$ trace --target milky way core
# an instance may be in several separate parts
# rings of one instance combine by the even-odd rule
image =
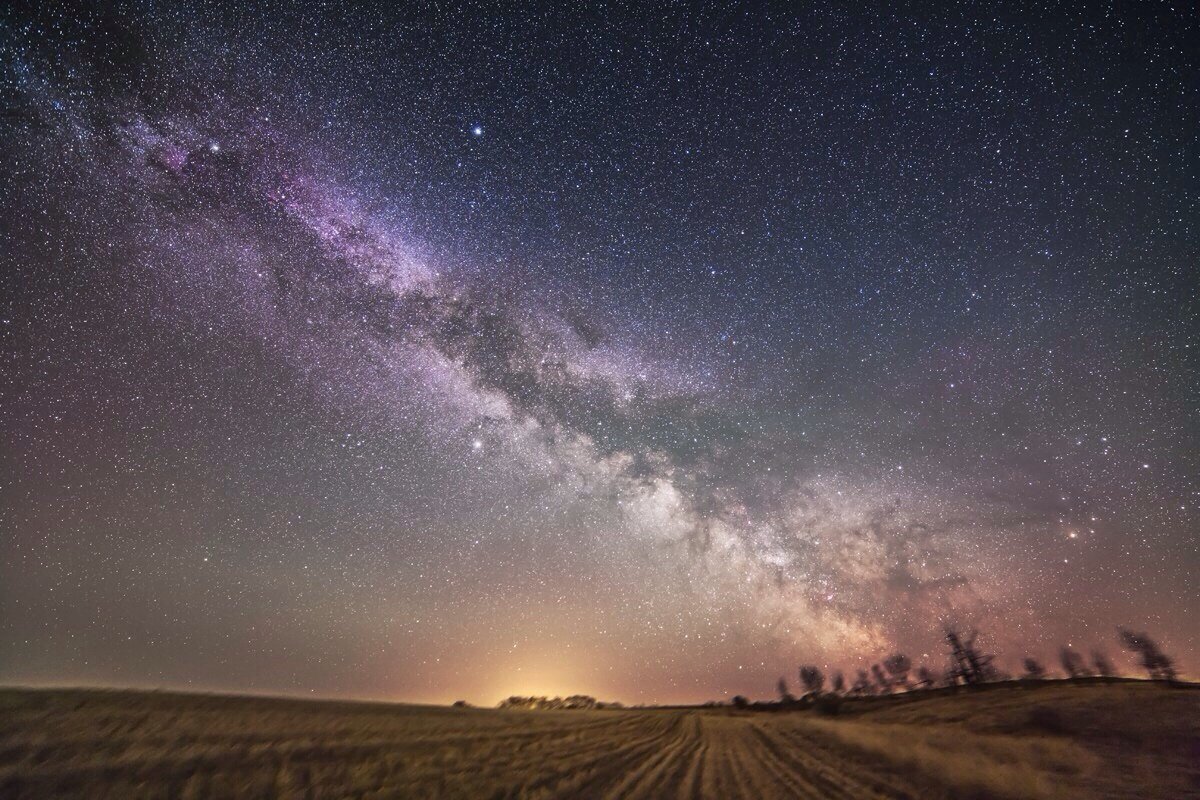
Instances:
[[[1200,97],[1197,17],[1184,7],[930,8],[912,18],[867,10],[544,8],[433,7],[370,12],[297,5],[145,2],[89,11],[44,4],[3,12],[0,315],[0,683],[122,685],[486,703],[507,695],[584,693],[629,702],[693,701],[768,693],[801,662],[853,671],[898,650],[935,667],[945,663],[940,625],[974,626],[1010,671],[1027,655],[1050,660],[1061,645],[1105,648],[1127,670],[1113,635],[1118,624],[1152,632],[1190,675],[1200,670],[1200,324]]]

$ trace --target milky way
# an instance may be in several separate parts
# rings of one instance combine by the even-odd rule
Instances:
[[[153,2],[86,14],[50,8],[9,12],[3,23],[3,195],[0,681],[177,687],[432,700],[582,692],[631,701],[697,700],[768,691],[800,662],[853,670],[898,650],[940,667],[939,625],[978,626],[1008,668],[1067,644],[1113,650],[1116,624],[1153,631],[1187,672],[1200,669],[1197,613],[1200,393],[1197,281],[1200,155],[1195,18],[1183,10],[1031,10],[979,17],[934,9],[915,17],[675,8],[646,17],[621,8],[510,11],[472,6],[379,14],[286,7],[177,9]]]

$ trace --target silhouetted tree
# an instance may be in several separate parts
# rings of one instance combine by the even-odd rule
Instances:
[[[963,634],[948,624],[945,628],[945,638],[951,649],[953,684],[960,680],[967,685],[981,684],[990,678],[993,656],[983,652],[975,643],[978,634],[974,630],[968,635]]]
[[[852,694],[859,695],[871,695],[875,693],[873,685],[866,670],[859,669],[854,683],[850,690]]]
[[[1123,628],[1119,628],[1118,632],[1123,645],[1126,649],[1138,654],[1140,663],[1152,680],[1176,680],[1176,671],[1173,662],[1146,633],[1139,633]]]
[[[735,695],[732,699],[732,704],[735,708],[744,709],[749,706],[749,700],[745,696],[739,695]]]
[[[911,660],[905,655],[900,653],[896,653],[884,660],[884,666],[891,677],[892,683],[897,685],[901,685],[906,689],[911,688],[908,675],[911,670]]]
[[[844,693],[846,689],[846,684],[843,672],[839,671],[834,674],[832,681],[832,691],[840,695]]]
[[[784,677],[780,677],[777,685],[777,689],[781,703],[787,704],[795,702],[795,697],[790,693],[788,685]]]
[[[822,671],[818,667],[810,665],[800,666],[799,674],[800,679],[808,694],[818,694],[824,689],[825,677]]]
[[[871,666],[871,671],[880,692],[885,694],[891,692],[891,684],[881,665],[877,663]]]
[[[1091,673],[1087,668],[1082,656],[1065,645],[1060,651],[1060,662],[1062,667],[1068,678],[1074,679],[1077,678],[1090,677]]]
[[[1046,671],[1043,665],[1036,658],[1028,657],[1023,662],[1025,673],[1024,677],[1028,679],[1037,680],[1043,680],[1046,676]]]
[[[931,670],[927,666],[923,665],[918,668],[916,675],[917,677],[917,687],[924,689],[931,688],[934,684],[935,678]]]
[[[1092,658],[1095,674],[1101,677],[1111,677],[1116,674],[1112,663],[1103,649],[1096,648],[1092,654]]]

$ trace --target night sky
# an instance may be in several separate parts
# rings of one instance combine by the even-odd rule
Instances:
[[[510,694],[586,693],[631,703],[765,696],[801,662],[853,671],[897,650],[941,668],[943,621],[978,627],[1001,665],[1102,645],[1123,670],[1134,664],[1114,641],[1117,624],[1152,632],[1188,675],[1200,672],[1200,24],[1190,4],[936,4],[898,14],[818,3],[815,10],[585,4],[519,11],[441,3],[402,11],[149,2],[89,12],[37,4],[3,13],[0,124],[0,683],[113,685],[490,703]]]

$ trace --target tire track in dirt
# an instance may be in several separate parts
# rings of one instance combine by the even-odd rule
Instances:
[[[790,795],[808,800],[822,800],[830,795],[827,791],[820,791],[810,772],[802,768],[792,759],[781,756],[775,744],[763,730],[755,726],[754,731],[747,731],[745,735],[753,738],[754,744],[752,751],[759,767],[767,774],[774,776],[779,783],[788,788]]]
[[[615,800],[623,798],[662,797],[670,784],[670,776],[686,767],[688,754],[701,744],[701,729],[699,721],[694,713],[679,714],[677,724],[670,739],[661,746],[608,791],[606,797]]]
[[[651,719],[642,717],[630,723],[628,733],[633,739],[617,746],[609,739],[589,742],[578,751],[581,761],[563,764],[543,763],[542,767],[553,769],[553,775],[544,775],[526,784],[523,788],[565,798],[590,797],[603,797],[610,786],[638,764],[659,752],[663,738],[671,736],[680,723],[678,718],[664,716]],[[582,785],[574,785],[578,775],[596,773]]]
[[[731,759],[736,766],[740,784],[751,787],[754,796],[761,796],[803,798],[809,794],[807,790],[809,783],[805,776],[785,768],[762,744],[754,734],[757,723],[753,720],[738,718],[736,726],[730,726],[729,735],[731,742]]]
[[[726,718],[722,719],[696,714],[692,720],[694,734],[690,740],[691,751],[673,765],[674,769],[661,775],[662,780],[642,797],[762,797],[766,796],[787,797],[796,796],[779,776],[757,774],[751,767],[757,761],[752,749],[747,749],[741,730],[744,721]]]
[[[773,746],[778,757],[790,759],[820,784],[825,796],[852,798],[889,798],[893,800],[907,800],[921,796],[904,787],[897,786],[891,776],[880,775],[877,766],[866,762],[851,751],[832,747],[818,736],[791,726],[776,726],[769,729],[760,726],[757,733],[767,746]]]
[[[759,719],[692,713],[681,714],[675,724],[663,730],[662,735],[639,749],[640,761],[630,751],[625,775],[599,792],[596,797],[638,800],[646,798],[756,798],[771,797],[807,800],[862,800],[866,798],[912,798],[917,796],[879,779],[869,772],[863,775],[863,765],[834,752],[795,730],[778,731]]]
[[[873,797],[874,793],[847,791],[846,783],[851,783],[833,763],[806,757],[802,750],[804,744],[782,741],[777,733],[771,732],[759,725],[754,725],[752,730],[747,733],[755,738],[765,761],[782,770],[794,780],[801,796],[813,800],[829,798],[836,800],[840,798],[860,798]],[[829,775],[835,772],[840,780],[836,780]]]

